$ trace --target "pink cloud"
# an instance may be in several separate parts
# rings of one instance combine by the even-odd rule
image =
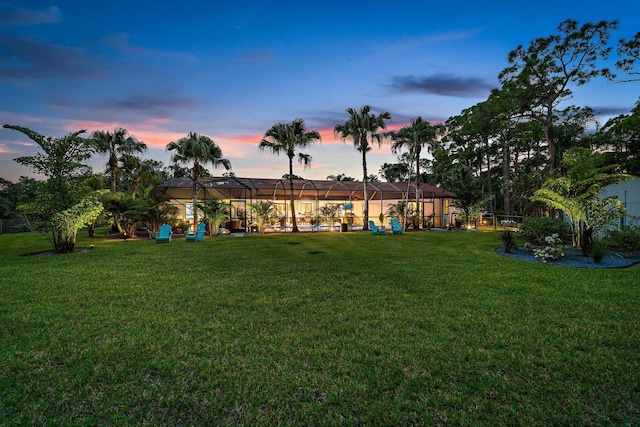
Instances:
[[[219,140],[224,140],[224,141],[234,145],[252,145],[257,147],[262,138],[262,135],[254,134],[223,134],[218,137]],[[215,136],[213,139],[216,140]]]
[[[87,129],[88,133],[98,130],[102,130],[111,131],[116,128],[120,127],[125,129],[139,140],[144,142],[150,148],[155,148],[164,149],[168,143],[186,136],[186,133],[181,133],[163,130],[157,128],[169,123],[169,119],[153,118],[135,124],[120,122],[80,121],[71,121],[65,127],[66,131],[73,132],[79,129]]]

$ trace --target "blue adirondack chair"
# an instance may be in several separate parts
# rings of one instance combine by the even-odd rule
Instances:
[[[204,241],[204,238],[206,226],[204,223],[199,223],[196,229],[195,233],[191,232],[185,233],[185,237],[187,242],[193,242]]]
[[[376,235],[380,235],[385,234],[386,229],[385,228],[384,226],[376,226],[374,222],[375,221],[370,220],[369,223],[369,227],[371,230],[372,234]]]
[[[172,229],[171,225],[167,224],[165,224],[160,227],[159,231],[154,234],[156,242],[158,243],[165,242],[171,242],[171,235]]]
[[[403,232],[403,228],[402,227],[397,219],[391,219],[390,223],[391,229],[392,234],[400,234]]]

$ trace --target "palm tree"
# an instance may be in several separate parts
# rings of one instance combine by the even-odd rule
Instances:
[[[274,154],[278,155],[283,152],[286,154],[289,160],[289,171],[288,175],[290,186],[290,204],[292,216],[292,232],[298,232],[298,230],[295,213],[293,183],[293,159],[296,155],[296,150],[305,148],[312,145],[321,139],[319,132],[313,130],[307,132],[304,119],[298,118],[288,123],[276,123],[270,129],[265,132],[264,137],[259,144],[259,149],[262,151],[267,149]],[[298,161],[306,168],[310,165],[312,159],[309,155],[297,152]]]
[[[128,130],[121,128],[115,128],[113,133],[106,131],[95,131],[92,135],[92,139],[95,146],[96,152],[108,155],[107,168],[111,176],[111,192],[116,192],[116,186],[118,165],[124,156],[146,151],[147,147],[145,143],[137,140],[134,136],[128,134]]]
[[[202,204],[198,204],[198,208],[203,212],[204,216],[203,220],[209,223],[209,234],[214,236],[218,234],[219,227],[222,222],[229,219],[228,213],[232,205],[216,198],[205,199]]]
[[[383,112],[377,116],[371,112],[371,106],[365,105],[358,111],[350,107],[346,111],[350,117],[343,125],[336,125],[334,129],[335,134],[345,140],[349,138],[353,140],[354,146],[362,155],[363,179],[364,217],[364,224],[363,229],[368,231],[368,220],[369,204],[367,187],[367,183],[370,178],[367,173],[366,153],[372,149],[370,143],[377,141],[380,147],[382,140],[382,135],[376,132],[380,129],[385,129],[386,127],[384,120],[390,120],[392,116],[387,112]]]
[[[202,174],[204,164],[211,163],[214,168],[222,166],[228,171],[231,167],[230,161],[222,157],[222,152],[219,146],[207,136],[201,135],[194,132],[190,132],[187,137],[169,143],[166,147],[167,150],[174,152],[171,159],[173,163],[188,163],[193,162],[193,166],[191,170],[193,185],[192,189],[194,222],[193,226],[195,232],[198,222],[197,195],[198,189],[197,185],[198,179]]]
[[[329,203],[319,208],[319,215],[327,222],[330,233],[334,231],[334,226],[336,222],[340,216],[340,212],[342,208],[343,204],[333,203]]]
[[[403,147],[409,150],[409,158],[415,162],[416,184],[416,210],[415,215],[420,219],[421,210],[420,209],[419,185],[420,181],[420,156],[423,146],[429,149],[435,145],[439,126],[432,126],[428,121],[424,121],[421,117],[411,118],[411,125],[403,127],[397,132],[390,132],[388,135],[392,138],[393,142],[391,147],[393,154],[399,154]]]
[[[258,230],[260,234],[264,233],[266,226],[271,218],[275,216],[275,209],[272,203],[268,201],[257,201],[257,202],[249,204],[249,208],[257,220],[257,224]]]
[[[154,161],[150,160],[144,160],[132,155],[124,155],[121,160],[122,165],[121,169],[124,173],[125,178],[131,190],[131,197],[135,200],[138,190],[142,186],[151,186],[161,183],[156,181],[156,170],[154,170]]]

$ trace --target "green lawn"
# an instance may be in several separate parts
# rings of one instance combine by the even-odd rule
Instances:
[[[444,425],[640,425],[640,266],[613,270],[574,269],[517,261],[493,253],[500,244],[500,233],[426,232],[376,236],[362,232],[208,238],[204,243],[136,241],[112,241],[82,237],[79,246],[96,245],[93,251],[59,256],[21,256],[48,249],[47,240],[37,235],[2,235],[0,239],[0,425],[150,424],[175,425],[339,425]]]

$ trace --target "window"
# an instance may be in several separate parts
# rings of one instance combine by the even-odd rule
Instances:
[[[304,214],[311,214],[313,211],[313,207],[312,202],[299,202],[299,213]]]
[[[185,219],[188,220],[193,220],[194,215],[193,204],[194,203],[186,203],[185,206],[186,213],[185,215]]]

